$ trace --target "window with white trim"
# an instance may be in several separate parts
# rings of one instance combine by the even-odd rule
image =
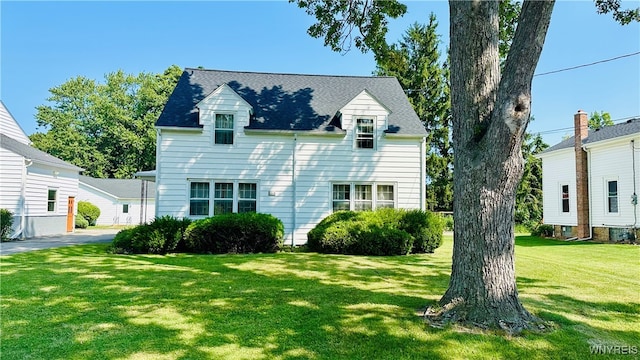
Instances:
[[[123,204],[122,212],[123,214],[127,214],[129,211],[129,204]]]
[[[393,208],[396,206],[395,195],[395,185],[391,184],[363,183],[334,183],[332,186],[332,193],[333,211],[348,210],[363,211],[386,207]]]
[[[238,213],[253,212],[257,212],[257,184],[253,183],[238,183]]]
[[[49,212],[55,212],[56,210],[57,194],[57,190],[55,189],[49,189],[48,191],[47,210]]]
[[[215,114],[214,135],[214,144],[233,144],[234,132],[234,118],[233,114]]]
[[[209,216],[209,202],[210,184],[207,182],[191,182],[190,187],[190,207],[189,214],[193,216]]]
[[[214,192],[214,215],[224,214],[233,212],[233,183],[215,183]]]
[[[607,181],[607,205],[608,213],[618,213],[618,180],[613,180],[611,181]]]
[[[350,209],[350,198],[351,200],[350,191],[351,184],[333,184],[333,211],[348,210]]]
[[[356,147],[364,149],[374,149],[374,119],[370,118],[356,118]]]
[[[395,207],[395,203],[394,186],[392,185],[377,185],[377,207],[380,208],[382,207],[393,208]]]
[[[562,212],[564,213],[568,213],[570,212],[569,199],[569,185],[561,185],[561,196]]]
[[[257,183],[234,181],[192,181],[190,184],[190,208],[189,215],[194,216],[206,216],[234,213],[257,212],[257,197],[258,193]],[[213,187],[213,191],[209,190]]]

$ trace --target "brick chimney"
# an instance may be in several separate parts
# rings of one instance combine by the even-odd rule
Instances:
[[[576,180],[577,214],[577,238],[588,238],[590,233],[589,214],[589,202],[588,179],[588,171],[587,154],[582,147],[583,140],[587,138],[588,134],[588,117],[586,112],[579,110],[574,116],[575,142]]]

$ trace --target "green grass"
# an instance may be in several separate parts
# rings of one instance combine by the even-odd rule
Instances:
[[[364,257],[299,253],[212,256],[202,255],[136,256],[107,254],[105,244],[68,247],[0,257],[0,356],[2,360],[17,359],[538,359],[561,358],[569,359],[612,358],[617,356],[590,355],[590,345],[629,346],[640,347],[640,246],[570,243],[520,236],[516,247],[518,283],[521,299],[529,310],[559,327],[551,332],[510,338],[499,334],[462,331],[454,328],[436,329],[427,327],[415,311],[442,296],[448,284],[452,243],[449,237],[435,254],[400,257]]]

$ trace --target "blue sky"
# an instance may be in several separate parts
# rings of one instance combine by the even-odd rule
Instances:
[[[306,35],[306,29],[315,21],[301,9],[284,1],[209,1],[187,2],[148,1],[140,2],[18,2],[2,0],[0,4],[1,29],[0,97],[28,135],[36,131],[35,106],[46,104],[49,89],[79,75],[102,81],[105,74],[121,69],[128,73],[161,72],[172,64],[182,67],[203,67],[211,69],[295,73],[347,75],[370,75],[376,66],[371,53],[363,54],[354,49],[345,55],[335,53],[323,46],[323,41]],[[546,143],[554,144],[572,130],[548,131],[572,127],[573,114],[578,110],[609,112],[614,120],[640,116],[640,54],[596,65],[534,78],[532,113],[536,119],[528,128],[533,132],[542,132]],[[598,15],[592,1],[557,1],[545,46],[536,73],[547,72],[640,52],[640,24],[621,26],[608,15]],[[415,22],[427,22],[429,13],[434,12],[440,25],[438,31],[443,36],[442,52],[448,44],[448,4],[443,1],[407,1],[408,12],[403,18],[391,21],[388,40],[397,41],[409,25]],[[638,7],[638,1],[629,1],[626,6]]]

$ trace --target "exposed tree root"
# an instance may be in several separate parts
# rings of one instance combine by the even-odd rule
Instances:
[[[468,332],[496,332],[505,334],[509,336],[515,336],[522,335],[528,332],[540,333],[553,331],[556,327],[553,323],[542,320],[532,315],[525,310],[520,313],[518,317],[511,316],[507,319],[500,318],[500,312],[496,312],[492,314],[486,313],[483,319],[472,319],[470,318],[462,300],[456,299],[443,306],[437,305],[431,306],[421,310],[423,318],[428,325],[435,328],[442,329],[453,325],[461,331]]]

